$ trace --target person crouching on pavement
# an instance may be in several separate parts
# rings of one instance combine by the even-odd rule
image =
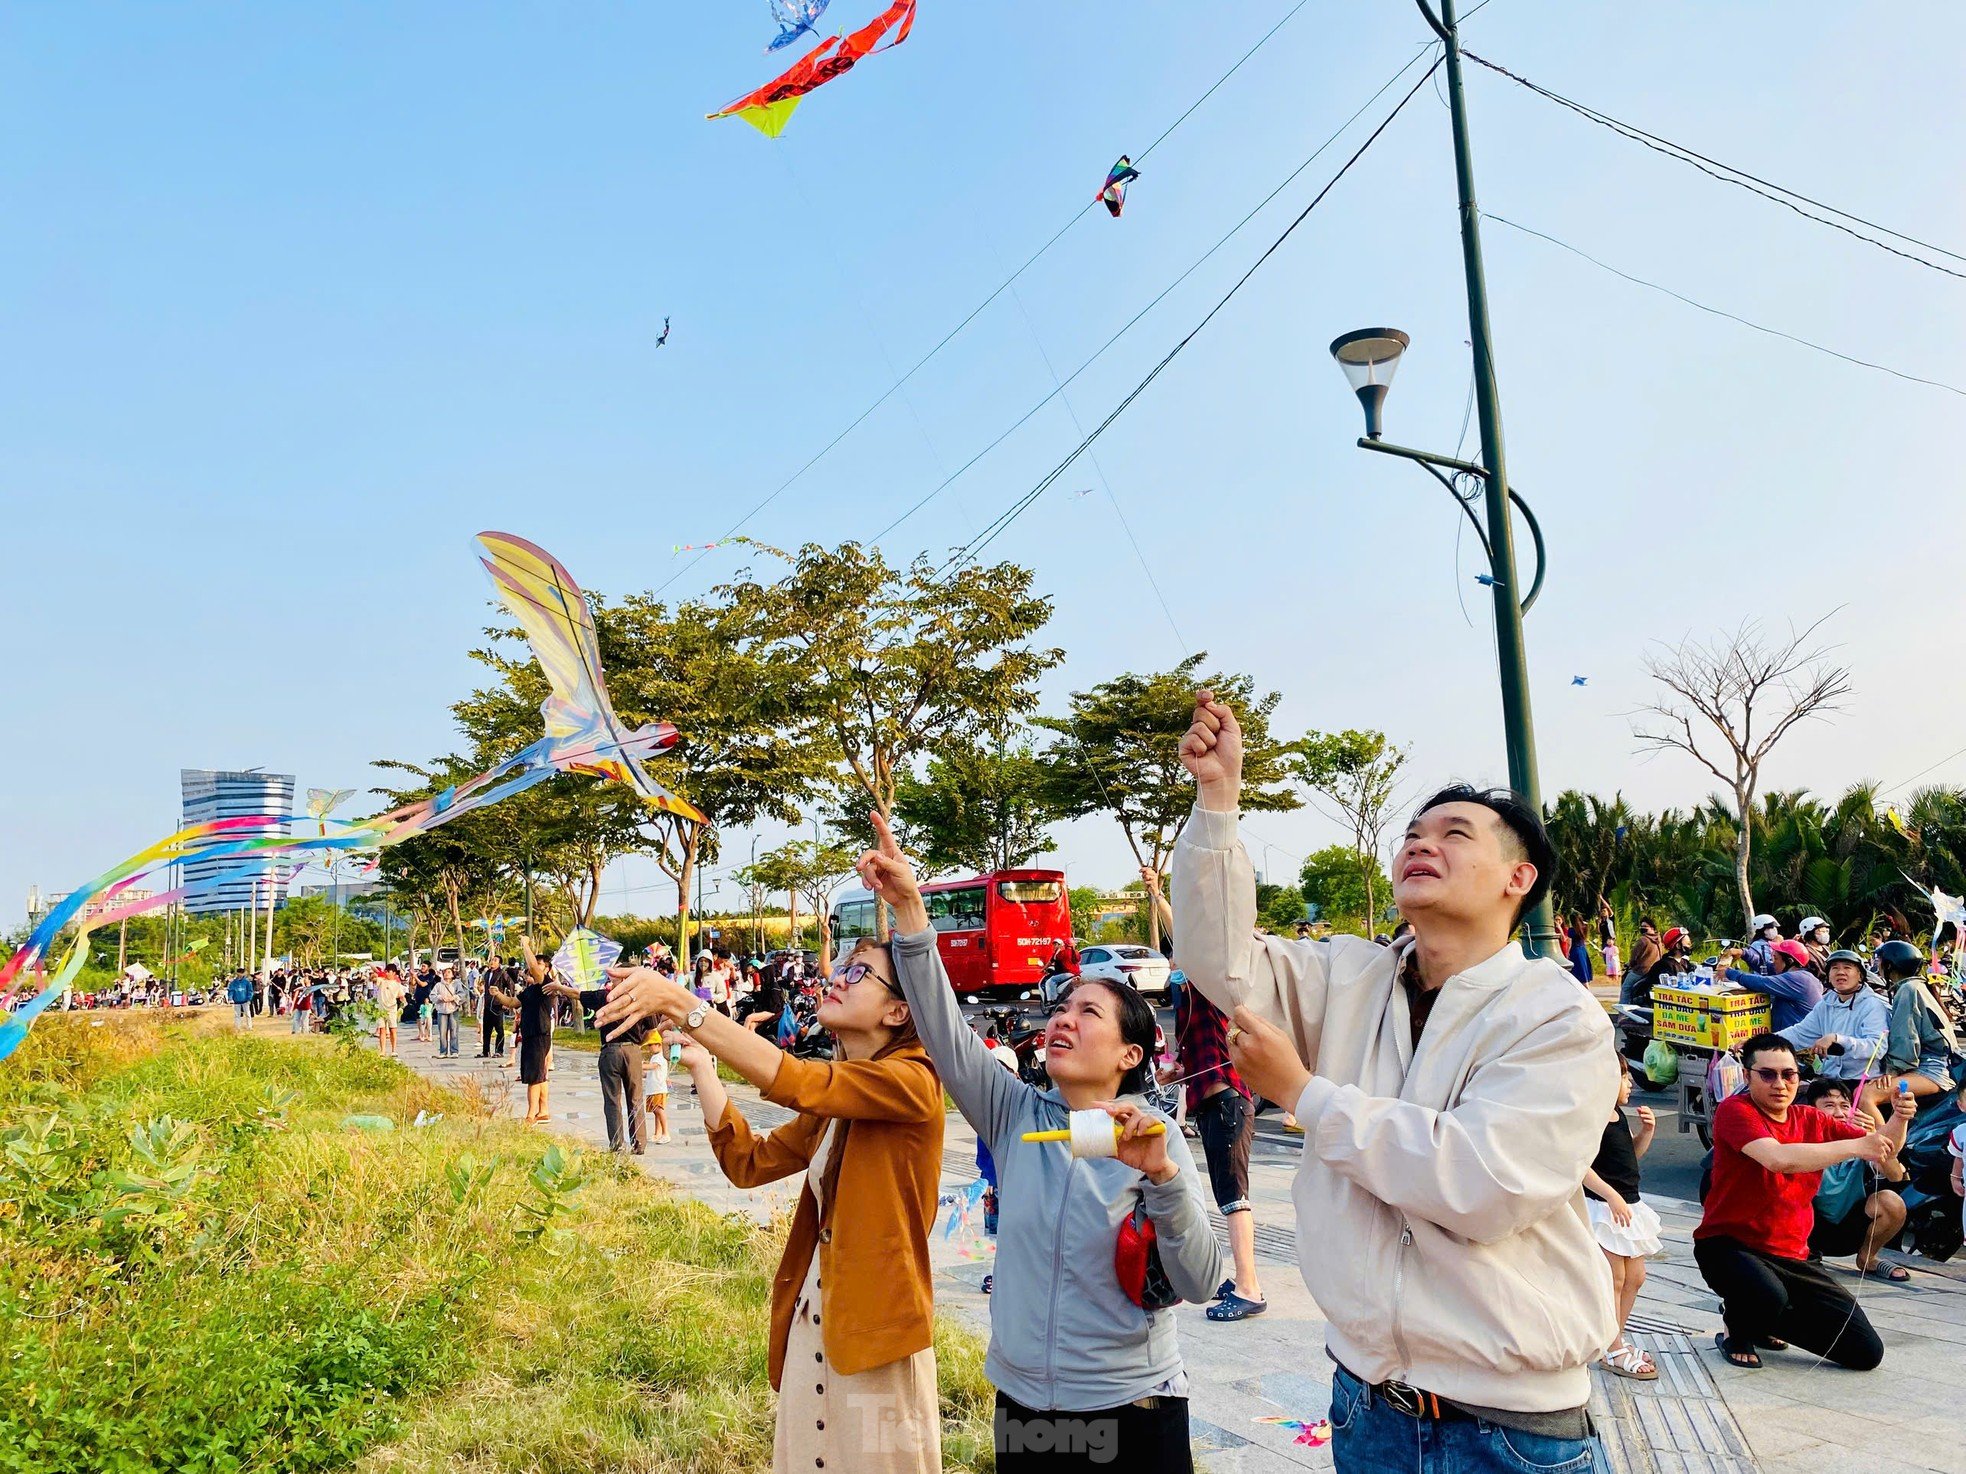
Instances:
[[[1199,791],[1172,858],[1177,960],[1192,985],[1231,1015],[1228,1048],[1241,1076],[1262,1096],[1291,1104],[1307,1135],[1294,1187],[1301,1271],[1327,1321],[1334,1464],[1340,1472],[1399,1468],[1429,1474],[1581,1467],[1594,1456],[1590,1368],[1617,1336],[1611,1273],[1588,1224],[1581,1187],[1617,1098],[1617,1058],[1606,1012],[1558,961],[1527,955],[1512,937],[1552,884],[1556,856],[1535,809],[1511,791],[1452,786],[1427,799],[1409,823],[1393,864],[1394,900],[1414,934],[1394,947],[1346,935],[1309,943],[1258,934],[1254,870],[1237,834],[1243,739],[1233,710],[1202,690],[1180,754]]]
[[[768,1372],[779,1397],[773,1470],[837,1470],[847,1474],[924,1474],[941,1469],[939,1393],[932,1341],[933,1298],[928,1239],[937,1204],[945,1121],[942,1088],[901,993],[888,947],[864,938],[834,972],[819,1000],[818,1019],[837,1040],[834,1061],[798,1059],[723,1014],[683,984],[647,968],[617,969],[610,997],[595,1019],[610,1040],[658,1013],[681,1028],[682,1063],[692,1075],[713,1153],[734,1186],[755,1187],[804,1171],[805,1179],[772,1293]],[[792,1121],[760,1137],[731,1102],[716,1069],[718,1059],[732,1066],[772,1102],[798,1112]]]
[[[1854,1255],[1860,1276],[1883,1269],[1883,1278],[1898,1284],[1911,1280],[1910,1271],[1900,1265],[1881,1266],[1877,1255],[1904,1227],[1908,1210],[1901,1194],[1886,1184],[1903,1184],[1911,1175],[1895,1155],[1879,1168],[1859,1159],[1843,1162],[1825,1169],[1813,1201],[1813,1222],[1808,1241],[1811,1258],[1826,1259]],[[1811,1081],[1805,1092],[1806,1103],[1836,1119],[1873,1131],[1881,1129],[1881,1123],[1857,1104],[1849,1081],[1823,1075]]]
[[[1741,1049],[1748,1089],[1723,1101],[1712,1113],[1713,1177],[1694,1236],[1695,1258],[1704,1279],[1720,1300],[1726,1329],[1715,1338],[1725,1358],[1737,1368],[1759,1369],[1759,1349],[1785,1349],[1792,1343],[1851,1370],[1871,1370],[1882,1362],[1883,1343],[1857,1303],[1820,1264],[1808,1259],[1814,1200],[1825,1168],[1855,1159],[1881,1167],[1902,1149],[1910,1110],[1898,1110],[1881,1132],[1840,1120],[1796,1100],[1800,1075],[1793,1044],[1769,1032],[1750,1039]]]
[[[1172,1307],[1175,1298],[1206,1304],[1221,1274],[1222,1257],[1206,1218],[1202,1186],[1185,1140],[1172,1123],[1146,1109],[1156,1028],[1152,1007],[1131,987],[1098,979],[1077,981],[1046,1025],[1045,1046],[1053,1088],[1041,1091],[1001,1066],[961,1014],[913,869],[877,812],[871,818],[879,847],[863,853],[857,867],[864,884],[894,910],[897,972],[924,1042],[957,1107],[990,1147],[1004,1189],[985,1374],[997,1389],[994,1439],[998,1474],[1108,1466],[1134,1474],[1188,1474],[1193,1469],[1186,1379]],[[1098,1125],[1093,1112],[1103,1112],[1115,1122],[1112,1156],[1080,1157],[1064,1141],[1025,1141],[1024,1133]]]

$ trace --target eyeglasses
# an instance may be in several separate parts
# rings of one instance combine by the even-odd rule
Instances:
[[[1798,1082],[1800,1078],[1800,1071],[1794,1068],[1782,1069],[1756,1067],[1753,1071],[1754,1075],[1765,1084],[1790,1083]]]
[[[829,981],[843,983],[848,986],[853,986],[867,976],[872,976],[897,997],[903,996],[896,983],[880,975],[866,962],[849,962],[836,967],[830,975]]]

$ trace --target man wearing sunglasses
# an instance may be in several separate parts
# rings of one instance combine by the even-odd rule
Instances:
[[[1797,1102],[1800,1075],[1794,1046],[1779,1035],[1765,1032],[1741,1048],[1748,1088],[1714,1109],[1712,1181],[1694,1237],[1696,1260],[1706,1281],[1722,1301],[1725,1329],[1715,1341],[1736,1368],[1759,1369],[1761,1349],[1784,1350],[1791,1343],[1852,1370],[1870,1370],[1882,1363],[1883,1344],[1854,1298],[1808,1255],[1815,1197],[1824,1169],[1854,1159],[1881,1167],[1901,1151],[1911,1111],[1894,1111],[1890,1124],[1878,1132]]]

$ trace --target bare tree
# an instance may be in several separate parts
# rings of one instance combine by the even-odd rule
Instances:
[[[1811,643],[1823,620],[1776,640],[1767,637],[1757,622],[1747,620],[1732,633],[1703,642],[1689,639],[1646,658],[1646,671],[1664,690],[1659,699],[1643,707],[1633,729],[1643,751],[1678,751],[1695,759],[1732,791],[1738,816],[1734,871],[1745,924],[1756,913],[1749,882],[1752,813],[1763,764],[1778,742],[1799,723],[1839,709],[1852,689],[1849,668],[1831,662],[1828,648]]]

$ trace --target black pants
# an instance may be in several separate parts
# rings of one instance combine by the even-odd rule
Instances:
[[[495,1053],[501,1056],[505,1053],[505,1019],[502,1011],[487,1006],[481,1021],[481,1058]],[[493,1043],[494,1037],[496,1041],[495,1051]]]
[[[1705,1280],[1723,1302],[1723,1315],[1730,1343],[1744,1350],[1770,1338],[1782,1339],[1852,1370],[1874,1370],[1883,1360],[1883,1343],[1852,1296],[1832,1279],[1821,1263],[1768,1256],[1727,1237],[1695,1240],[1695,1258]]]
[[[997,1474],[1073,1471],[1101,1474],[1123,1469],[1128,1474],[1193,1474],[1187,1398],[1151,1398],[1152,1407],[1135,1404],[1095,1411],[1034,1411],[997,1392],[995,1407],[994,1436]]]
[[[623,1150],[623,1116],[625,1103],[627,1137],[632,1149],[639,1153],[645,1148],[645,1098],[642,1092],[644,1061],[640,1042],[619,1041],[605,1044],[600,1051],[599,1070],[609,1150]],[[625,1092],[625,1102],[620,1098]]]

